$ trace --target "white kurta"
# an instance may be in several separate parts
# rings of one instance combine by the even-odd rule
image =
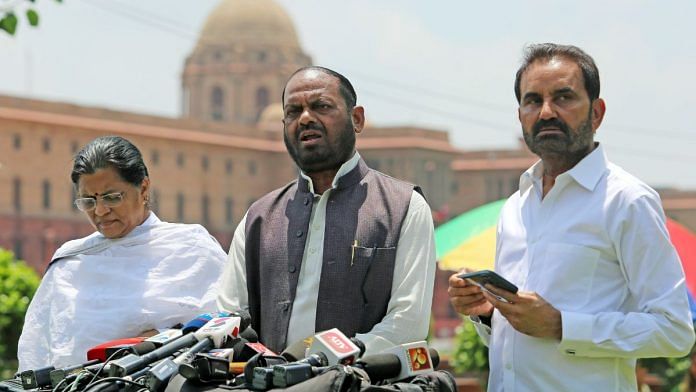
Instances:
[[[152,329],[167,328],[208,311],[214,311],[218,282],[226,255],[215,239],[201,225],[175,224],[160,221],[152,212],[147,220],[123,238],[110,240],[97,233],[81,239],[67,242],[56,253],[28,309],[18,347],[19,370],[34,369],[50,365],[61,367],[85,362],[87,349],[114,339],[138,336],[141,332]]]

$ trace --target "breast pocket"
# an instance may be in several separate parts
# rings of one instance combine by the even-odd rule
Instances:
[[[353,267],[355,274],[355,287],[360,287],[363,295],[364,302],[367,303],[370,296],[366,291],[377,290],[386,290],[390,293],[391,285],[385,285],[387,275],[393,271],[393,263],[396,252],[396,247],[363,247],[355,246],[355,263]]]
[[[598,250],[578,245],[559,243],[549,245],[546,251],[541,268],[537,268],[535,276],[536,283],[534,288],[529,287],[536,291],[551,304],[560,310],[567,310],[571,311],[583,308],[589,300],[595,273],[600,254]]]

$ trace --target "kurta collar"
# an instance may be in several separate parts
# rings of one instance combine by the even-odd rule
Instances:
[[[354,155],[339,168],[332,182],[332,189],[340,189],[348,187],[360,181],[368,171],[368,167],[361,158],[360,154],[356,151]],[[308,175],[301,171],[300,170],[299,189],[303,191],[314,193],[313,184],[311,179]]]

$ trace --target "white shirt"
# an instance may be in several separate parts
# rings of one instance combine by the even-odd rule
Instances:
[[[694,332],[687,298],[684,275],[679,259],[669,239],[659,197],[655,191],[605,158],[604,148],[600,145],[572,169],[558,176],[553,187],[542,200],[542,162],[538,162],[521,176],[519,192],[510,197],[501,211],[497,234],[496,271],[525,291],[535,291],[562,313],[562,340],[540,339],[519,333],[495,310],[491,330],[479,323],[476,328],[490,347],[489,391],[636,391],[635,358],[681,356],[688,353],[694,342]]]
[[[429,326],[436,263],[433,224],[430,208],[422,196],[414,191],[411,197],[408,211],[402,226],[396,253],[391,295],[385,317],[367,333],[355,335],[367,346],[365,356],[399,344],[425,339]],[[287,343],[291,344],[315,334],[316,310],[323,256],[323,249],[327,201],[332,191],[338,185],[338,179],[356,167],[361,156],[357,153],[341,166],[333,181],[332,188],[319,195],[315,193],[307,238],[288,330]],[[246,287],[245,242],[246,215],[236,229],[229,252],[229,259],[224,271],[221,289],[218,299],[218,307],[222,309],[233,309],[249,306]],[[309,181],[310,192],[314,193],[312,180],[303,173],[300,174]]]
[[[168,328],[178,323],[184,323],[202,313],[215,310],[215,298],[226,255],[215,239],[201,225],[187,225],[162,222],[152,212],[147,219],[124,237],[116,239],[106,239],[98,232],[82,239],[66,242],[53,257],[54,262],[47,271],[28,309],[18,347],[19,370],[36,369],[50,365],[59,368],[86,362],[88,349],[111,340],[138,336],[141,332],[152,329]]]

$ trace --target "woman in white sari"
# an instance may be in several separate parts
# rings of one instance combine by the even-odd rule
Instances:
[[[114,339],[139,336],[145,331],[168,328],[178,323],[186,322],[204,312],[217,310],[215,303],[218,281],[226,255],[216,240],[201,225],[164,223],[149,208],[150,180],[140,152],[132,143],[120,137],[99,137],[82,149],[75,157],[71,178],[78,195],[75,205],[84,213],[97,231],[87,237],[67,242],[57,250],[28,309],[18,347],[19,371],[49,366],[62,367],[85,362],[88,348]]]

